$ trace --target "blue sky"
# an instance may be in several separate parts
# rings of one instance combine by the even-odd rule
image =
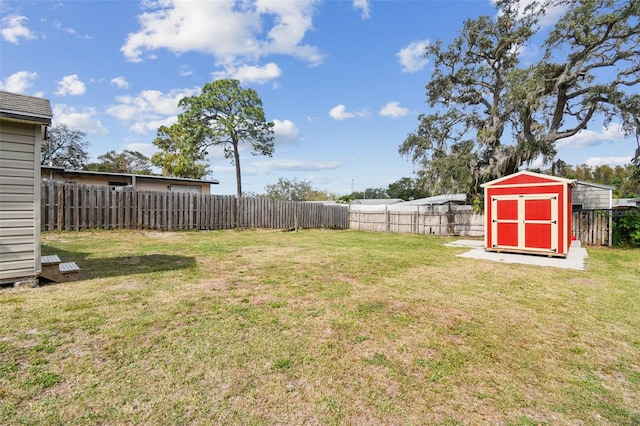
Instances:
[[[180,111],[176,105],[183,96],[198,94],[202,85],[217,78],[237,78],[260,94],[267,119],[276,123],[276,148],[273,158],[253,156],[246,150],[241,153],[244,191],[258,193],[280,178],[309,180],[314,188],[343,195],[355,190],[383,187],[401,178],[415,176],[411,161],[398,155],[398,147],[418,125],[417,115],[428,112],[424,88],[432,70],[423,57],[424,45],[441,38],[446,44],[456,36],[466,18],[496,14],[492,0],[454,1],[316,1],[312,0],[178,1],[0,1],[2,24],[0,43],[0,90],[50,98],[54,112],[53,124],[62,123],[86,131],[92,161],[109,150],[136,150],[151,156],[158,125],[172,125]],[[624,138],[615,123],[605,130],[596,120],[588,131],[558,143],[559,156],[569,164],[616,165],[630,162],[636,141]],[[221,181],[212,191],[222,194],[235,194],[235,171],[219,150],[211,150],[212,177]]]

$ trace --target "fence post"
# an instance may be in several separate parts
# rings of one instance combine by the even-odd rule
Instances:
[[[612,245],[613,222],[613,211],[611,210],[609,210],[608,219],[609,219],[608,234],[608,246],[611,247]]]
[[[386,204],[384,205],[385,209],[385,212],[386,232],[390,232],[390,214],[388,210],[388,205]]]

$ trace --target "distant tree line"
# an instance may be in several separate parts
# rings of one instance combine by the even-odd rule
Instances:
[[[614,167],[608,165],[590,166],[585,164],[574,166],[569,165],[561,160],[554,161],[550,168],[542,171],[542,172],[556,176],[601,184],[615,187],[614,193],[614,197],[621,198],[635,198],[640,197],[640,175],[636,166],[629,164],[623,166],[619,165]]]
[[[80,130],[72,128],[64,124],[56,124],[48,130],[48,139],[41,144],[41,164],[60,167],[67,169],[102,172],[153,175],[153,165],[150,158],[137,151],[125,150],[119,153],[113,150],[99,156],[97,162],[89,162],[89,155],[87,151],[89,143],[86,139],[86,133]]]
[[[414,199],[423,198],[430,195],[425,189],[421,181],[407,177],[404,177],[399,180],[390,184],[387,188],[367,188],[363,191],[355,191],[346,195],[342,195],[312,188],[311,181],[305,180],[279,178],[277,182],[266,186],[264,194],[250,194],[256,196],[262,196],[276,200],[305,201],[338,201],[347,203],[359,199],[390,199],[388,198],[401,199],[407,201]]]

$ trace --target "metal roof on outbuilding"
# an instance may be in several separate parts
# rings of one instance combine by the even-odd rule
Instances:
[[[372,205],[390,205],[405,202],[401,199],[393,198],[389,198],[387,199],[358,199],[351,202],[351,204]]]
[[[466,203],[467,194],[445,194],[441,195],[418,199],[406,202],[405,204],[416,205],[441,205],[449,203],[460,204]]]
[[[168,176],[149,175],[124,173],[104,172],[78,170],[66,169],[62,167],[50,166],[43,166],[40,167],[42,172],[47,172],[49,171],[58,172],[71,177],[78,176],[101,176],[124,177],[134,177],[140,179],[174,181],[200,183],[211,184],[220,184],[217,179],[208,180],[188,178]]]
[[[640,198],[622,198],[618,199],[614,199],[613,202],[613,208],[640,208]]]
[[[576,180],[577,185],[581,185],[593,187],[601,189],[611,190],[615,190],[617,188],[614,186],[612,186],[591,182]]]

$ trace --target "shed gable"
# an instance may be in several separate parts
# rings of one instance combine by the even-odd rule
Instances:
[[[521,186],[536,185],[559,184],[572,184],[573,180],[526,171],[522,171],[511,175],[496,179],[481,185],[484,188],[498,186],[507,186],[516,185]]]

